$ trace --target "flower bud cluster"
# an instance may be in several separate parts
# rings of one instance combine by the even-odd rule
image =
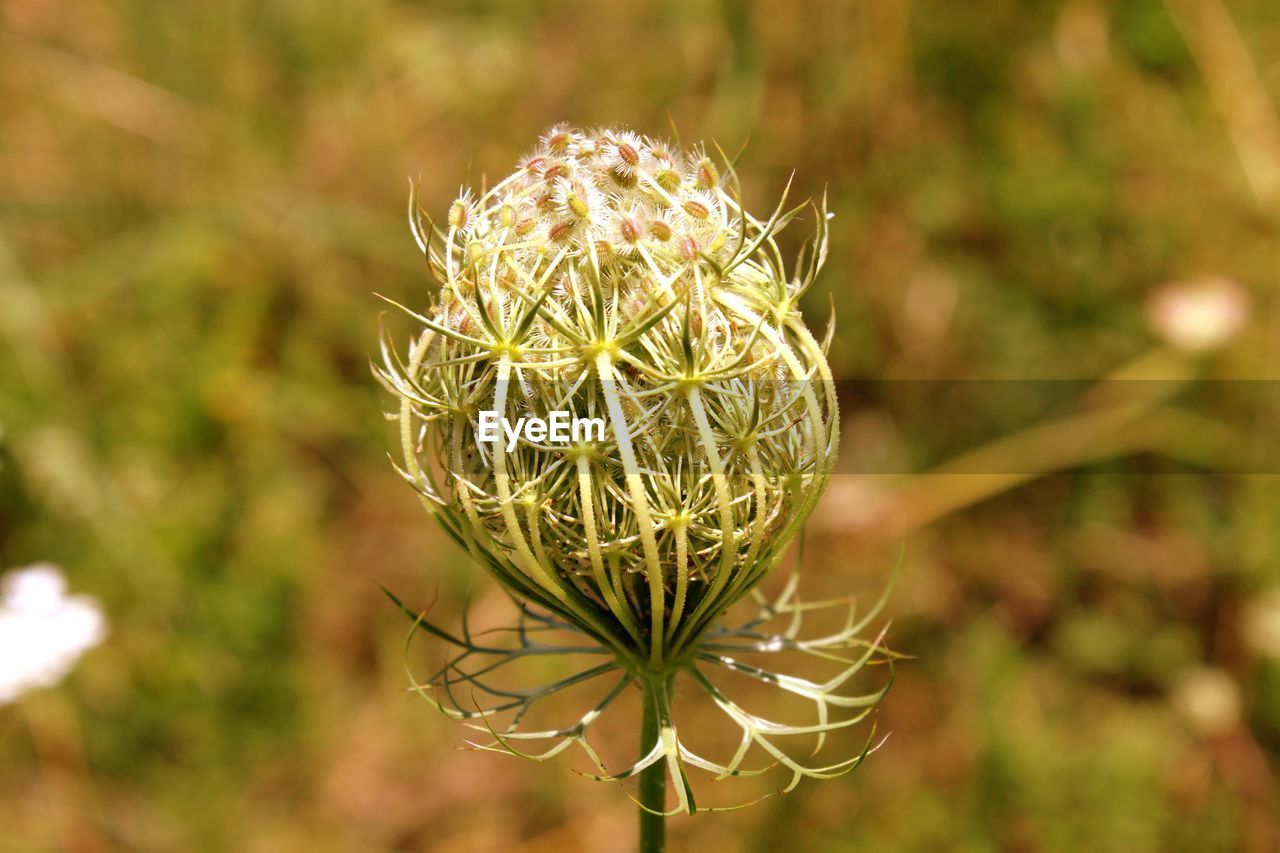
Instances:
[[[513,592],[551,611],[625,657],[672,660],[772,569],[826,484],[835,450],[837,412],[823,347],[807,330],[796,304],[826,259],[826,212],[816,205],[817,230],[789,275],[774,237],[804,206],[759,219],[742,209],[731,164],[624,130],[581,130],[560,124],[547,132],[511,175],[478,196],[463,190],[440,223],[430,222],[411,198],[410,223],[441,287],[429,310],[409,313],[423,325],[405,355],[385,344],[381,379],[399,396],[406,475],[451,535]],[[523,440],[510,446],[476,441],[478,412],[513,418],[565,410],[609,424],[605,438],[559,446]]]

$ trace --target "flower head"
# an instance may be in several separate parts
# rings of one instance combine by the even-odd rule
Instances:
[[[819,261],[796,277],[780,268],[774,234],[784,218],[780,212],[762,220],[743,213],[710,159],[625,130],[583,131],[557,124],[507,179],[478,200],[464,191],[449,209],[448,231],[421,236],[441,277],[448,308],[435,313],[403,359],[390,363],[383,377],[403,398],[409,425],[422,424],[422,438],[406,445],[407,470],[434,507],[497,578],[521,595],[558,611],[621,653],[660,660],[677,655],[707,629],[714,617],[771,571],[828,480],[836,436],[836,406],[824,354],[795,309],[794,280],[811,281]],[[560,409],[605,421],[609,428],[589,445],[553,448],[534,442],[482,449],[472,417],[478,408],[541,415]],[[524,506],[515,496],[541,494],[539,504]],[[428,476],[435,464],[450,475],[439,483]],[[825,243],[822,215],[815,247]]]
[[[852,648],[861,623],[812,645],[781,637],[755,649],[754,625],[735,633],[718,625],[723,613],[775,570],[830,479],[839,429],[834,386],[824,351],[799,314],[798,297],[813,281],[826,257],[826,206],[813,205],[817,227],[796,268],[785,269],[775,235],[801,208],[756,217],[741,209],[733,167],[626,130],[581,130],[557,124],[507,177],[465,209],[468,226],[433,227],[411,197],[410,221],[441,286],[437,303],[421,313],[405,309],[422,327],[404,352],[387,341],[378,375],[398,399],[405,475],[452,538],[527,608],[538,608],[540,624],[585,635],[614,661],[590,672],[623,672],[622,686],[640,679],[663,714],[670,712],[665,686],[678,670],[693,672],[697,661],[734,668],[724,649],[813,653]],[[465,651],[431,682],[447,690],[473,678],[460,661],[504,652],[452,638]],[[820,734],[862,719],[829,720],[827,688],[814,686],[817,726],[774,728],[771,734]],[[480,413],[511,422],[527,416],[544,420],[542,431],[485,438]],[[546,419],[565,413],[600,426],[557,442],[547,436]],[[644,760],[682,763],[687,752],[674,733]],[[855,766],[861,757],[822,769],[786,764],[799,777]],[[574,728],[529,737],[582,738],[593,712]],[[755,724],[734,718],[748,739],[774,749]],[[471,721],[488,713],[456,705],[447,712]],[[787,594],[769,615],[803,610]],[[864,643],[850,674],[882,647]],[[704,761],[699,767],[736,775],[742,753],[722,769]],[[874,696],[839,705],[869,709]]]

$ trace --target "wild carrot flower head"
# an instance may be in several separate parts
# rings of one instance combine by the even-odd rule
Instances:
[[[384,337],[380,379],[398,398],[405,476],[453,539],[523,603],[545,611],[547,623],[588,636],[615,661],[590,673],[624,672],[624,684],[637,679],[655,683],[682,667],[691,672],[710,635],[733,647],[718,619],[774,569],[825,488],[833,466],[838,429],[835,393],[824,350],[801,316],[798,302],[826,260],[826,205],[811,205],[817,227],[794,266],[786,265],[774,236],[807,206],[777,208],[761,218],[742,208],[733,166],[632,132],[557,126],[548,131],[511,174],[473,200],[465,191],[438,225],[410,198],[409,223],[440,287],[431,304],[420,312],[403,307],[421,327],[403,353]],[[559,413],[599,427],[556,438],[546,429]],[[629,773],[661,759],[687,760],[674,734]],[[777,733],[821,733],[838,724],[828,718],[826,688],[814,685],[822,725]],[[498,654],[432,628],[433,632],[475,654]],[[434,683],[444,687],[468,678],[453,664]],[[799,647],[792,637],[768,641],[760,651]],[[752,743],[759,732],[755,721],[734,718]],[[854,627],[823,641],[847,649]],[[583,741],[588,718],[560,735]],[[471,720],[484,713],[456,705],[451,712]],[[485,428],[494,418],[504,422],[497,441]],[[529,418],[543,422],[540,430],[518,428]]]
[[[464,189],[439,229],[426,226],[415,204],[410,221],[442,287],[434,305],[419,316],[424,328],[405,357],[389,357],[383,376],[406,405],[406,471],[450,531],[501,581],[521,596],[548,607],[607,644],[641,659],[661,660],[679,654],[727,607],[768,574],[825,485],[835,448],[836,412],[825,355],[800,316],[797,299],[815,276],[825,255],[825,214],[798,270],[785,270],[773,235],[798,211],[779,208],[763,220],[746,212],[711,160],[626,130],[583,131],[560,124],[547,132],[514,173],[477,199]],[[561,410],[606,422],[605,435],[558,446],[522,438],[513,445],[479,441],[477,414],[484,409],[511,419]]]

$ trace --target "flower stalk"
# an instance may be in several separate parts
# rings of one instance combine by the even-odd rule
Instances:
[[[665,821],[666,767],[657,762],[641,772],[638,791],[639,811],[639,853],[662,853],[665,849]],[[661,738],[661,722],[664,697],[670,686],[670,676],[659,676],[646,682],[644,689],[640,746],[640,758],[644,757]]]

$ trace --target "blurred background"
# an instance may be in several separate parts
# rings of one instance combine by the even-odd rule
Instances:
[[[442,214],[461,183],[505,175],[540,132],[561,119],[747,146],[740,164],[748,203],[768,209],[793,170],[800,196],[830,190],[832,257],[804,307],[814,327],[836,311],[832,364],[838,376],[894,380],[844,406],[845,446],[873,461],[835,479],[811,526],[804,578],[816,590],[879,595],[902,542],[906,557],[889,608],[892,647],[907,655],[878,719],[890,740],[856,772],[732,813],[670,820],[675,850],[1275,850],[1280,844],[1280,478],[1237,454],[1276,439],[1280,405],[1258,392],[1280,373],[1280,9],[1271,0],[993,0],[976,7],[933,0],[593,3],[53,0],[5,0],[0,14],[0,570],[51,560],[105,611],[112,633],[62,684],[0,707],[0,850],[632,850],[635,810],[624,789],[579,778],[580,757],[540,765],[460,750],[466,734],[405,690],[405,622],[376,584],[454,624],[463,604],[501,615],[508,604],[437,531],[386,459],[395,434],[380,412],[390,404],[368,373],[384,294],[414,307],[428,303],[430,281],[402,216],[412,176],[428,209]],[[913,380],[1072,380],[1081,400],[1003,433],[983,397],[928,406]],[[955,460],[953,427],[974,419],[991,427]],[[424,643],[409,654],[415,668],[440,653]]]

